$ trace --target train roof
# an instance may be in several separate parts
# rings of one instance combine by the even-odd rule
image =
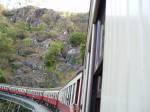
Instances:
[[[28,87],[20,86],[12,85],[1,83],[0,82],[0,87],[1,85],[4,86],[15,87],[25,89],[37,90],[42,91],[58,91],[63,87],[50,88],[36,88]]]

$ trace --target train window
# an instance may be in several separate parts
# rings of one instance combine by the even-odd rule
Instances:
[[[75,104],[77,104],[79,95],[79,91],[80,83],[80,79],[78,79],[77,82],[76,93]]]
[[[97,63],[99,60],[99,56],[100,52],[99,54],[100,50],[99,51],[100,47],[100,37],[101,39],[100,32],[100,21],[98,21],[97,27],[96,31],[97,29],[96,40],[96,48],[95,61],[95,65],[96,67],[98,63]]]
[[[99,58],[102,58],[103,54],[103,39],[104,33],[103,35],[104,25],[101,25],[101,34],[100,47],[100,53]]]
[[[72,89],[73,87],[72,92],[72,99],[71,97],[72,101],[71,100],[72,104],[74,100],[74,94],[75,84],[74,82]]]
[[[69,100],[70,98],[69,103],[70,105],[71,103],[71,97],[72,85],[71,85],[69,89]]]
[[[97,90],[97,97],[100,98],[101,90],[101,76],[98,76],[98,77]]]
[[[98,20],[97,24],[97,28],[96,31],[97,29],[96,33],[97,31],[96,38],[96,48],[95,61],[95,68],[96,70],[98,65],[99,65],[100,58],[101,54],[100,56],[101,52],[101,37],[102,39],[101,32],[101,24],[100,26],[101,22]]]

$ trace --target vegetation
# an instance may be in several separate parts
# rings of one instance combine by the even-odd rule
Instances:
[[[0,83],[5,83],[6,81],[6,79],[5,79],[3,71],[0,69]]]
[[[80,53],[81,59],[84,59],[85,52],[86,44],[85,43],[81,43],[80,46]]]
[[[23,39],[24,45],[27,47],[32,45],[32,40],[29,36],[28,38]]]
[[[75,32],[70,35],[70,39],[69,40],[72,46],[75,47],[80,46],[80,52],[81,56],[80,56],[82,60],[84,58],[86,43],[86,34],[81,32]],[[78,62],[79,62],[79,60],[75,60]]]
[[[0,82],[8,82],[13,78],[20,81],[17,81],[23,85],[24,78],[25,79],[28,77],[27,82],[24,83],[30,83],[31,86],[34,79],[30,79],[28,76],[34,74],[33,72],[39,77],[38,73],[43,75],[44,73],[48,74],[47,80],[48,79],[47,83],[50,87],[54,87],[56,83],[56,85],[63,84],[74,76],[76,71],[81,65],[82,60],[84,56],[85,48],[86,32],[84,24],[86,20],[82,14],[73,15],[68,13],[64,13],[64,16],[61,16],[59,12],[56,12],[52,10],[42,9],[37,9],[33,7],[28,8],[28,7],[18,9],[9,11],[5,10],[0,4]],[[70,55],[68,52],[73,49],[77,49],[80,53]],[[66,56],[70,56],[68,61]],[[25,77],[22,77],[24,73]],[[21,83],[20,79],[23,80]]]
[[[70,35],[70,40],[69,38],[71,45],[75,47],[80,46],[80,44],[81,44],[85,43],[86,35],[83,33],[79,32],[75,32]]]
[[[62,49],[63,49],[63,43],[58,41],[56,41],[58,42],[54,41],[48,50],[48,52],[46,52],[44,59],[45,64],[49,71],[50,69],[50,71],[54,70],[56,66],[57,58],[60,54]]]

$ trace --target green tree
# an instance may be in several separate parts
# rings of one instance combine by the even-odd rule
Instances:
[[[81,43],[85,43],[86,36],[85,33],[79,32],[75,32],[70,35],[70,39],[69,40],[72,46],[75,47],[80,46]]]
[[[81,32],[75,32],[71,34],[70,37],[70,42],[73,47],[81,46],[80,47],[80,55],[81,59],[83,59],[85,54],[86,40],[86,34]]]
[[[56,61],[57,63],[57,58],[61,52],[61,51],[63,48],[63,43],[62,42],[58,42],[54,41],[51,45],[48,51],[45,55],[44,60],[45,64],[49,71],[50,70],[51,71],[55,69]]]

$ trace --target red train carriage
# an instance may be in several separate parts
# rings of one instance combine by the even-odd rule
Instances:
[[[79,112],[80,98],[81,90],[82,76],[82,72],[78,72],[80,73],[72,80],[63,88],[61,89],[59,93],[58,104],[58,109],[62,112]]]
[[[18,94],[19,95],[26,96],[26,92],[27,90],[23,87],[12,86],[9,88],[9,92],[13,94]]]
[[[59,90],[52,90],[50,91],[45,91],[43,95],[43,100],[49,104],[55,106],[56,108],[58,101]]]
[[[9,92],[9,89],[10,85],[2,84],[0,86],[0,91]]]
[[[26,96],[27,96],[36,100],[38,100],[42,101],[43,99],[43,95],[44,91],[35,89],[28,88],[30,89],[27,89]]]

